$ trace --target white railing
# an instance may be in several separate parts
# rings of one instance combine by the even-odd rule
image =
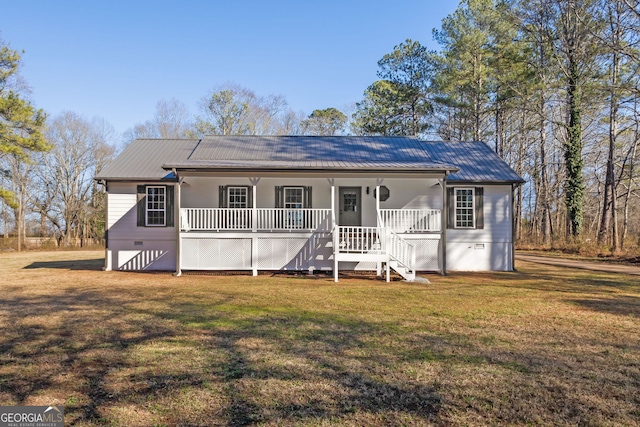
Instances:
[[[248,208],[237,209],[233,208],[180,208],[181,229],[185,231],[215,231],[254,230],[254,209]],[[263,231],[315,230],[328,231],[331,225],[331,209],[293,209],[259,208],[255,210],[255,229]]]
[[[252,228],[252,209],[244,208],[239,209],[233,208],[180,208],[181,229],[187,231],[251,230]]]
[[[330,230],[331,225],[330,221],[331,215],[331,209],[313,209],[309,208],[293,209],[265,208],[260,208],[256,210],[257,218],[257,229],[273,231],[276,230],[317,230],[326,231]]]
[[[416,264],[416,256],[415,245],[412,244],[403,239],[394,232],[389,230],[389,236],[388,247],[390,256],[407,268],[413,271]]]
[[[380,209],[380,215],[384,226],[398,233],[436,232],[441,231],[441,211],[434,209]]]
[[[379,227],[338,226],[338,251],[342,253],[384,254],[386,249],[385,246],[384,229]]]

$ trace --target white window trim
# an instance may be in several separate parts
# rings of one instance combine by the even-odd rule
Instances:
[[[476,229],[476,215],[475,210],[476,206],[475,195],[475,187],[454,187],[454,229]],[[472,224],[469,226],[458,226],[457,220],[458,214],[457,216],[458,209],[469,209],[467,208],[458,208],[457,203],[457,190],[471,190],[471,206]]]
[[[231,208],[232,209],[247,209],[249,205],[249,199],[248,201],[249,194],[248,187],[244,186],[228,186],[227,189],[227,198],[226,203],[227,201],[227,207]],[[244,207],[231,207],[231,189],[235,190],[239,189],[243,190],[245,197]]]
[[[146,186],[145,191],[145,225],[148,227],[165,227],[167,218],[167,188],[164,186]],[[163,201],[163,207],[160,209],[149,209],[149,189],[154,189],[162,189],[164,194]],[[162,224],[149,224],[149,212],[163,212],[163,220]]]
[[[282,193],[283,201],[283,208],[286,209],[304,209],[305,207],[305,188],[302,186],[286,186],[284,187],[283,188],[283,195]],[[301,191],[300,196],[301,194],[300,208],[288,208],[286,207],[287,203],[287,190],[293,190],[293,189]]]

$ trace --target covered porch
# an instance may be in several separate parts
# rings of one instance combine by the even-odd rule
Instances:
[[[341,176],[334,178],[301,176],[297,177],[269,176],[248,178],[181,174],[176,187],[176,215],[179,220],[178,234],[177,275],[183,270],[249,270],[256,276],[260,270],[295,270],[300,271],[333,270],[337,282],[339,270],[375,270],[379,275],[385,272],[388,281],[391,268],[410,281],[415,277],[415,271],[444,271],[443,256],[443,208],[445,176],[430,176],[410,179]]]

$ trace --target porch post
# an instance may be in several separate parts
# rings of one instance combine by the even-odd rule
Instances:
[[[179,178],[177,183],[174,185],[175,191],[175,203],[174,225],[176,229],[176,272],[173,274],[178,277],[181,276],[181,251],[182,247],[181,230],[181,186],[183,182],[184,178]],[[174,173],[177,179],[177,173],[174,169]]]
[[[253,187],[252,190],[252,232],[257,233],[257,185],[260,179],[261,178],[250,178],[250,181]],[[252,236],[251,259],[252,273],[253,277],[258,275],[257,263],[258,257],[258,239],[255,234]]]
[[[332,237],[334,257],[334,281],[338,283],[338,251],[339,247],[338,236],[339,235],[338,226],[336,219],[335,187],[335,181],[333,178],[329,178],[328,181],[331,186],[331,215]]]
[[[441,274],[446,277],[447,273],[447,261],[446,263],[447,253],[446,245],[447,235],[446,236],[448,212],[447,214],[448,204],[446,199],[447,171],[442,180],[438,180],[442,188],[442,198],[441,221],[441,242],[440,246],[441,254],[441,260],[442,264],[441,269]]]
[[[515,197],[514,193],[516,184],[511,184],[511,191],[510,195],[511,199],[511,225],[512,223],[511,232],[511,271],[517,271],[515,265],[515,247],[517,230],[516,229],[516,221],[515,214],[516,212]]]
[[[377,227],[385,227],[381,216],[380,209],[380,187],[384,179],[377,179],[376,182],[375,198],[376,202],[376,217]],[[382,271],[382,262],[378,261],[376,264],[376,275],[381,277]],[[386,274],[387,278],[387,282],[389,282],[389,273],[388,269],[389,263],[388,260],[386,264],[387,268]],[[383,248],[384,246],[385,250],[388,246],[385,240]],[[387,237],[386,231],[383,238],[386,240]]]
[[[259,182],[260,178],[250,178],[250,182],[252,185],[252,231],[255,232],[257,231],[257,205],[256,207],[257,196],[256,192],[257,186],[258,181]]]

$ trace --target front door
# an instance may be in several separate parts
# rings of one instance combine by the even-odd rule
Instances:
[[[361,211],[361,187],[339,187],[339,225],[350,226],[361,226],[362,222]]]

